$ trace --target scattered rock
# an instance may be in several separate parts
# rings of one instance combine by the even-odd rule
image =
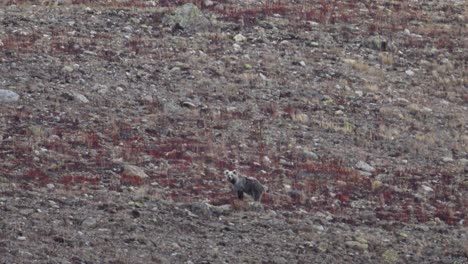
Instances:
[[[396,252],[392,249],[387,249],[382,255],[382,259],[383,263],[390,264],[400,263],[400,260],[397,252]]]
[[[405,73],[409,76],[414,76],[415,72],[414,74],[414,71],[410,70],[406,70]]]
[[[211,216],[212,212],[211,207],[213,207],[209,204],[204,202],[198,202],[190,205],[190,211],[194,214],[198,216],[208,217]]]
[[[268,156],[263,156],[262,161],[262,163],[266,165],[270,165],[272,162]]]
[[[368,248],[368,244],[357,242],[359,241],[346,241],[345,244],[348,247],[354,249],[363,250],[361,251],[366,251]]]
[[[86,97],[86,96],[83,95],[78,93],[74,93],[73,95],[74,99],[82,103],[89,103],[89,101]]]
[[[5,103],[14,102],[19,100],[19,95],[16,93],[12,91],[8,90],[0,89],[0,103]]]
[[[248,39],[246,37],[239,33],[240,34],[238,34],[234,36],[234,40],[237,42],[244,42]]]
[[[94,227],[97,223],[97,219],[90,217],[87,218],[83,221],[81,225],[85,227]]]
[[[453,162],[454,161],[452,157],[444,157],[443,156],[442,161],[446,163]]]
[[[67,65],[62,68],[62,72],[67,73],[72,73],[74,70],[75,69],[71,66]]]
[[[425,185],[423,185],[421,186],[421,187],[423,191],[427,193],[435,191],[430,187]]]
[[[185,101],[181,103],[182,108],[183,107],[190,108],[196,108],[196,105],[193,103],[189,101]]]
[[[139,211],[135,209],[134,208],[131,212],[131,216],[134,218],[139,218],[141,215],[140,211]]]
[[[357,169],[367,172],[374,172],[375,170],[375,168],[363,161],[360,161],[355,165]]]
[[[383,186],[383,183],[382,182],[378,180],[374,180],[373,182],[372,180],[372,189],[373,191],[378,190]]]
[[[125,175],[130,176],[134,176],[138,177],[142,179],[150,177],[145,173],[144,169],[141,168],[137,166],[127,164],[123,166],[123,169],[122,174]]]
[[[303,150],[302,152],[302,156],[307,159],[314,160],[318,160],[319,158],[319,156],[314,152],[306,150]]]
[[[341,116],[345,113],[341,110],[337,110],[336,112],[335,110],[335,115],[337,116]]]

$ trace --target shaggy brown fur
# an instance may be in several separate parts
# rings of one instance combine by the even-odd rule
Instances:
[[[233,185],[233,189],[237,192],[239,199],[243,199],[245,193],[253,197],[254,201],[260,201],[263,194],[268,190],[266,186],[262,185],[257,179],[240,175],[235,171],[224,170],[224,173],[229,182]]]

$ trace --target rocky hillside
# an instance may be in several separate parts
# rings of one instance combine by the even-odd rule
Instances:
[[[468,261],[467,210],[468,198],[468,31],[466,1],[363,1],[341,0],[284,1],[226,0],[222,1],[64,0],[55,1],[7,0],[0,4],[0,263],[427,263],[464,263]],[[270,188],[259,205],[248,197],[240,202],[223,175],[225,168],[256,178]]]

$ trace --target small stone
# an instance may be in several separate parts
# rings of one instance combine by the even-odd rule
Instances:
[[[18,239],[17,240],[21,241],[25,241],[27,238],[24,236],[20,236],[16,238]]]
[[[376,180],[372,182],[372,189],[373,191],[378,190],[383,186],[383,183],[381,181],[377,180]]]
[[[454,161],[452,157],[444,157],[443,156],[442,161],[448,163],[449,162],[453,162]]]
[[[72,73],[74,70],[75,69],[71,66],[67,65],[63,67],[62,70],[63,72],[68,73]]]
[[[51,183],[50,183],[46,185],[46,188],[50,190],[55,188],[55,185]]]
[[[300,61],[299,64],[300,65],[304,67],[306,66],[306,63],[304,61]]]
[[[415,74],[414,71],[410,70],[406,70],[405,73],[409,76],[413,76]]]
[[[344,114],[345,113],[341,110],[337,110],[336,112],[335,110],[335,115],[338,116],[340,116]]]
[[[396,102],[401,106],[406,106],[410,104],[409,100],[408,100],[405,98],[400,97],[396,99]]]
[[[205,8],[206,7],[210,7],[216,4],[212,1],[210,0],[205,0],[204,3]]]
[[[241,46],[239,44],[235,43],[233,45],[234,51],[236,51],[237,52],[242,50]]]
[[[250,64],[244,64],[244,68],[248,70],[252,69],[254,67]]]
[[[137,218],[141,216],[141,213],[137,210],[135,209],[131,211],[131,214],[133,218]]]
[[[346,241],[345,244],[347,247],[364,251],[368,249],[368,244],[361,243],[357,241]]]
[[[382,257],[383,263],[387,264],[391,264],[400,263],[400,259],[399,258],[398,253],[391,249],[387,249],[382,255]]]
[[[82,226],[89,227],[91,227],[97,224],[97,220],[94,218],[88,217],[90,218],[86,218],[82,223]]]
[[[303,150],[302,154],[306,159],[317,160],[319,159],[319,156],[315,153],[311,151],[305,150]]]
[[[421,186],[421,187],[424,192],[433,192],[434,191],[431,187],[424,185]]]
[[[138,167],[139,166],[129,165],[128,164],[123,166],[123,174],[129,176],[136,176],[140,178],[147,178],[149,177],[142,168]]]
[[[240,34],[238,34],[234,36],[234,40],[237,42],[244,42],[248,39],[246,37],[239,33]]]
[[[280,159],[279,164],[280,164],[284,166],[292,166],[295,164],[292,162],[290,162],[286,160],[282,159]]]
[[[83,95],[78,93],[74,93],[73,95],[74,99],[75,99],[80,102],[83,103],[89,103],[89,101],[86,97],[86,96]]]
[[[359,90],[358,90],[354,92],[356,93],[354,94],[356,94],[360,97],[361,97],[364,95],[363,91]]]
[[[408,235],[406,233],[400,232],[398,235],[403,238],[408,238]]]
[[[310,41],[309,46],[314,47],[319,47],[319,43],[317,42],[311,42]]]
[[[185,101],[181,103],[182,108],[183,107],[190,108],[196,108],[196,105],[193,103],[189,101]]]
[[[326,252],[328,250],[329,246],[326,242],[320,242],[317,247],[317,249],[321,252]]]
[[[267,156],[263,156],[262,161],[264,164],[271,164],[272,163],[269,157]]]
[[[209,217],[212,213],[211,208],[213,206],[205,202],[197,202],[192,204],[191,203],[190,210],[191,212],[197,216]]]
[[[314,225],[312,226],[313,228],[314,229],[321,232],[325,231],[325,228],[321,225]]]
[[[19,100],[19,95],[16,93],[12,91],[8,90],[0,89],[0,103],[5,103],[14,102]]]
[[[368,172],[374,172],[375,170],[375,168],[363,161],[359,161],[355,166],[357,167],[355,168]]]

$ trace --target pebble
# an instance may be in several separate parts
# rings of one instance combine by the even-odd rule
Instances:
[[[82,223],[82,226],[89,227],[94,226],[97,222],[98,221],[94,218],[88,217],[90,218],[86,218]]]
[[[142,168],[132,165],[124,165],[123,168],[123,174],[129,176],[136,176],[140,178],[147,178],[149,177]]]
[[[237,42],[244,42],[248,39],[246,37],[239,33],[240,34],[238,34],[234,36],[234,40]]]
[[[449,157],[444,157],[443,156],[442,161],[448,163],[449,162],[453,162],[454,161],[453,158]]]
[[[234,52],[235,50],[237,52],[242,50],[241,46],[239,44],[235,43],[233,45]]]
[[[361,243],[357,241],[347,241],[346,240],[345,245],[350,248],[362,250],[364,251],[368,249],[368,244]]]
[[[424,185],[421,186],[421,187],[424,192],[433,192],[434,191],[431,187]]]
[[[336,112],[335,110],[335,115],[340,116],[344,114],[345,113],[341,110],[337,110]]]
[[[63,67],[62,70],[62,71],[66,73],[70,73],[74,71],[74,68],[71,66],[67,65]]]
[[[267,156],[263,156],[262,161],[264,164],[271,164],[272,163],[269,157]]]
[[[414,76],[415,72],[414,74],[414,71],[410,70],[406,70],[405,73],[409,76]]]
[[[359,161],[355,166],[357,167],[355,168],[368,172],[374,172],[375,170],[375,168],[363,161]]]
[[[314,160],[318,160],[319,158],[319,156],[315,153],[311,151],[305,150],[304,149],[302,153],[305,158]]]
[[[21,241],[25,241],[27,238],[24,236],[20,236],[16,238],[18,239],[17,240]]]
[[[89,101],[86,97],[86,96],[83,95],[78,93],[74,93],[73,96],[76,100],[82,103],[89,103]]]

